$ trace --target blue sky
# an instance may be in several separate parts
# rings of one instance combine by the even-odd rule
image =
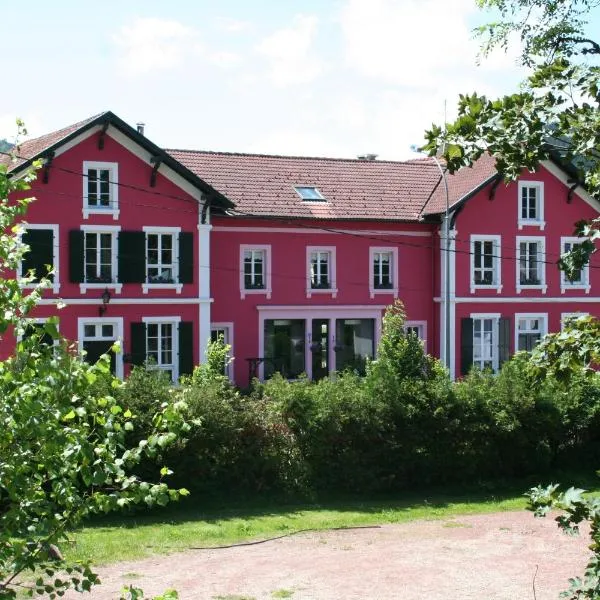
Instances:
[[[24,9],[11,2],[2,8],[5,75],[13,80],[0,99],[0,137],[13,137],[15,117],[23,118],[34,137],[108,109],[130,123],[145,122],[147,136],[162,147],[346,157],[372,152],[383,158],[398,159],[410,157],[409,145],[421,142],[425,127],[443,120],[445,98],[451,117],[458,93],[477,91],[494,95],[510,91],[523,76],[515,64],[515,55],[498,54],[476,67],[477,42],[471,36],[471,27],[486,20],[471,0],[212,0],[127,0],[92,3],[71,0],[49,1],[31,0]]]

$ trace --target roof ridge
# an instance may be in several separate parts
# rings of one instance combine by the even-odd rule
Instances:
[[[163,148],[167,153],[178,152],[193,154],[248,157],[263,158],[270,158],[296,160],[313,160],[337,162],[344,162],[366,164],[387,164],[415,166],[422,166],[423,162],[427,162],[426,158],[420,159],[394,160],[379,160],[381,159],[370,160],[354,158],[331,157],[319,156],[309,156],[257,153],[221,151],[187,149],[175,148]],[[430,163],[435,167],[435,163]]]

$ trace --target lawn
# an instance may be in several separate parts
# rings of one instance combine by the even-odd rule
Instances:
[[[422,519],[443,519],[460,515],[526,509],[526,501],[522,492],[538,482],[529,481],[500,486],[454,491],[432,490],[400,494],[393,497],[373,500],[324,500],[318,503],[290,503],[263,501],[217,503],[197,498],[159,510],[100,519],[75,532],[72,545],[62,548],[69,559],[91,560],[97,565],[142,558],[157,554],[171,553],[189,548],[220,546],[269,538],[309,529],[316,530],[398,523]],[[595,493],[600,492],[599,481],[588,476],[567,475],[553,480],[574,483]],[[544,478],[543,483],[549,482],[552,478]]]

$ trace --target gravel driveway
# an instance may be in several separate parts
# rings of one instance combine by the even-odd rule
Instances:
[[[103,585],[95,588],[91,595],[95,599],[114,599],[123,585],[131,583],[143,588],[147,594],[157,594],[168,588],[176,588],[183,600],[257,600],[289,597],[295,600],[450,600],[493,600],[555,599],[568,585],[568,577],[581,573],[589,555],[586,536],[572,538],[561,534],[552,518],[535,519],[531,513],[523,511],[459,517],[448,520],[422,521],[372,528],[300,534],[260,544],[223,549],[191,550],[182,553],[117,564],[99,569]],[[72,593],[65,598],[81,600],[84,596]]]

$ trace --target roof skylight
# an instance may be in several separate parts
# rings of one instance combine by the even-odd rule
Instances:
[[[294,190],[296,191],[303,201],[307,201],[326,202],[326,200],[317,188],[313,186],[294,186]]]

